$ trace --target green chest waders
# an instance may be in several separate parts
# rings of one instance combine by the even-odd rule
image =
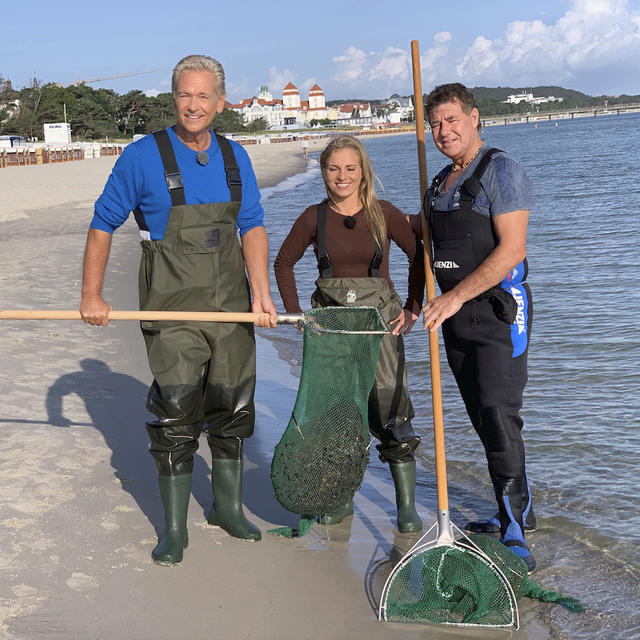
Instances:
[[[415,416],[408,390],[403,338],[389,333],[381,339],[375,382],[369,398],[369,424],[371,433],[381,442],[377,446],[382,461],[409,462],[414,460],[414,452],[420,440],[413,430],[410,420]],[[370,277],[356,278],[334,278],[325,241],[326,217],[326,200],[318,206],[317,236],[320,276],[316,282],[316,289],[311,299],[313,308],[331,306],[376,306],[387,325],[396,318],[402,310],[402,304],[397,294],[384,278],[379,277],[379,269],[383,257],[382,250],[378,247],[369,268]]]
[[[172,475],[191,472],[199,435],[204,423],[211,447],[220,457],[240,458],[240,440],[253,434],[254,425],[255,349],[253,326],[249,324],[218,323],[141,322],[154,381],[148,395],[147,408],[159,418],[147,426],[152,440],[151,450],[161,474]],[[241,251],[236,234],[236,221],[241,203],[241,182],[233,151],[225,138],[217,137],[224,158],[231,201],[193,205],[186,205],[182,180],[168,135],[162,131],[155,134],[163,162],[172,205],[164,238],[160,241],[143,241],[139,277],[140,310],[246,311],[250,310],[250,295]]]

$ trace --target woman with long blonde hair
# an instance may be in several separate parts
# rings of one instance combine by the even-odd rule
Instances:
[[[369,398],[369,429],[379,441],[377,447],[381,461],[389,463],[396,491],[398,529],[402,532],[417,532],[423,527],[415,508],[415,487],[416,467],[414,452],[420,441],[411,424],[414,413],[408,392],[403,337],[411,328],[420,312],[422,300],[422,277],[419,263],[414,265],[416,254],[416,239],[402,212],[389,202],[376,198],[374,173],[366,150],[359,140],[351,136],[338,136],[330,142],[321,154],[320,164],[328,198],[319,204],[310,206],[299,216],[281,247],[274,264],[278,287],[287,312],[301,313],[293,267],[302,257],[309,245],[313,246],[318,262],[319,277],[311,300],[312,306],[376,306],[385,320],[393,327],[393,332],[382,339],[374,387]],[[404,308],[389,275],[389,254],[391,239],[403,250],[409,260],[409,294]],[[336,524],[353,513],[353,501],[320,518],[324,524]]]

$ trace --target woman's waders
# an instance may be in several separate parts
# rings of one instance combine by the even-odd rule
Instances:
[[[389,334],[381,339],[375,382],[369,398],[368,415],[370,432],[380,441],[376,446],[381,461],[389,463],[396,492],[396,502],[398,510],[398,529],[403,533],[421,531],[422,523],[415,509],[415,487],[416,467],[414,452],[421,440],[412,429],[411,420],[415,416],[408,390],[403,337]],[[398,295],[384,278],[379,277],[379,268],[383,258],[382,250],[378,247],[369,268],[370,277],[352,278],[334,278],[325,242],[327,200],[318,205],[317,222],[318,257],[320,276],[316,282],[316,289],[311,298],[312,307],[337,306],[372,306],[378,308],[386,324],[397,318],[402,310],[402,304]],[[325,524],[336,524],[353,512],[353,502],[322,517],[321,522]]]

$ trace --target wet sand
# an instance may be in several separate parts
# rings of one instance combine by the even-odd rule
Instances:
[[[524,601],[520,610],[523,629],[519,632],[397,625],[376,622],[377,606],[384,579],[397,559],[420,537],[396,532],[393,486],[387,469],[373,458],[356,499],[355,516],[330,529],[317,525],[305,538],[290,540],[265,534],[273,526],[294,525],[298,520],[275,501],[269,473],[272,451],[288,421],[299,383],[268,340],[258,337],[257,431],[246,445],[244,502],[247,516],[264,531],[260,543],[241,542],[206,524],[204,514],[211,504],[210,456],[204,439],[196,459],[189,522],[190,543],[180,567],[158,567],[149,558],[163,524],[154,463],[147,452],[145,396],[151,379],[138,326],[132,322],[114,322],[107,328],[93,328],[74,321],[1,321],[0,329],[1,395],[0,438],[0,639],[198,640],[202,638],[285,639],[301,638],[356,639],[551,638],[535,619],[536,604]],[[82,253],[93,200],[100,192],[114,161],[113,157],[66,164],[0,169],[0,308],[76,308],[79,301]],[[137,304],[138,233],[130,221],[115,234],[104,293],[115,309],[134,309]],[[290,146],[249,148],[262,187],[307,167],[297,142]],[[418,507],[428,527],[436,520],[434,512]],[[272,331],[296,331],[290,325]]]

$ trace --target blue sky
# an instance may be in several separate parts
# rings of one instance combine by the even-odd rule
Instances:
[[[267,84],[275,97],[280,97],[283,86],[291,80],[301,91],[303,99],[314,82],[320,85],[328,99],[385,98],[393,93],[412,94],[410,43],[414,39],[420,42],[423,91],[443,82],[459,81],[471,86],[508,86],[523,88],[539,85],[558,85],[592,94],[640,93],[640,0],[437,0],[394,0],[337,0],[333,2],[262,0],[191,3],[163,0],[147,1],[15,0],[4,3],[0,52],[0,74],[19,89],[33,78],[70,84],[77,80],[156,70],[152,73],[94,83],[93,87],[111,88],[120,93],[137,88],[152,94],[169,90],[171,69],[183,55],[202,52],[221,61],[227,74],[227,97],[232,103],[257,94],[261,84]]]

